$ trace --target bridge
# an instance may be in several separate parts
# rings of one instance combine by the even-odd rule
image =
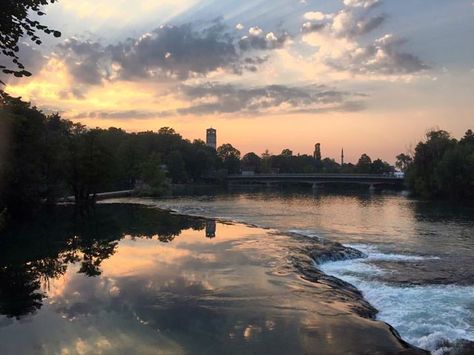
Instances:
[[[388,175],[362,174],[255,174],[251,175],[227,175],[227,182],[229,186],[244,185],[261,185],[268,186],[281,185],[300,184],[311,185],[315,190],[321,185],[334,184],[345,185],[352,184],[368,186],[372,190],[382,187],[402,188],[404,185],[404,181],[403,177]]]

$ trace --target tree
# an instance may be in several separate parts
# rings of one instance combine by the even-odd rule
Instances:
[[[166,164],[168,169],[169,175],[173,182],[178,183],[186,183],[188,178],[187,174],[184,160],[182,155],[180,151],[175,150],[169,154],[166,160]]]
[[[230,174],[240,173],[240,151],[235,148],[230,144],[226,143],[228,144],[224,144],[217,148],[217,154],[222,161],[225,169],[227,169]]]
[[[0,49],[2,54],[10,58],[17,69],[8,69],[5,65],[0,65],[0,69],[6,74],[12,74],[18,77],[27,76],[31,75],[20,61],[18,56],[20,39],[26,37],[39,46],[42,42],[38,34],[39,31],[59,37],[62,35],[59,31],[49,29],[47,26],[41,24],[39,21],[31,19],[31,15],[43,16],[44,14],[41,10],[42,6],[56,2],[56,0],[2,0],[2,13],[0,17]]]
[[[43,113],[28,103],[4,93],[0,102],[0,136],[2,137],[0,145],[0,183],[0,212],[5,208],[9,208],[10,212],[22,211],[35,209],[42,201],[53,202],[55,198],[61,194],[64,188],[65,160],[67,148],[67,136],[72,123],[66,120],[62,120],[56,115],[47,116]]]
[[[290,157],[293,156],[293,152],[289,149],[284,149],[281,153],[282,156]]]
[[[256,154],[252,152],[245,154],[241,162],[242,167],[244,170],[248,170],[256,172],[260,172],[261,164],[262,159]]]
[[[165,174],[161,168],[161,160],[158,154],[152,154],[140,164],[139,169],[139,176],[145,185],[140,192],[147,195],[158,196],[162,194],[166,189],[166,179]]]
[[[367,154],[362,154],[357,163],[356,168],[359,173],[370,173],[371,171],[372,160],[371,159]]]
[[[380,159],[377,159],[373,161],[371,165],[370,172],[374,174],[382,174],[391,173],[395,170],[394,169],[390,164]]]
[[[396,156],[396,161],[395,166],[401,171],[405,173],[406,173],[408,169],[413,162],[413,158],[410,155],[402,153]]]
[[[261,154],[261,165],[260,163],[262,173],[271,173],[272,169],[272,163],[271,158],[272,154],[270,153],[268,149],[266,149],[264,153]]]
[[[426,197],[436,196],[443,193],[442,192],[439,187],[436,175],[436,168],[443,158],[444,154],[451,148],[457,144],[456,140],[451,138],[448,132],[441,130],[432,130],[427,133],[425,142],[419,142],[415,149],[415,154],[413,159],[413,163],[408,171],[407,181],[412,190],[416,193]]]

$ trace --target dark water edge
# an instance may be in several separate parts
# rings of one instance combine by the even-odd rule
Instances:
[[[113,256],[119,243],[127,234],[135,238],[151,238],[155,236],[160,243],[171,243],[186,230],[201,230],[211,239],[214,220],[174,214],[156,209],[130,205],[98,205],[88,216],[77,215],[72,207],[57,208],[51,216],[51,210],[31,224],[17,226],[0,235],[0,313],[11,319],[22,319],[40,311],[47,294],[41,290],[41,285],[44,280],[59,278],[66,273],[71,264],[80,265],[78,272],[90,278],[101,277],[101,263]],[[404,342],[393,327],[378,321],[374,321],[377,310],[365,301],[360,291],[348,283],[323,273],[314,266],[323,262],[365,257],[362,252],[334,242],[317,240],[296,234],[284,236],[279,233],[266,232],[272,236],[269,240],[278,237],[279,243],[277,251],[285,252],[286,262],[278,268],[278,273],[285,275],[288,268],[303,281],[312,283],[314,289],[327,289],[326,293],[330,303],[341,304],[348,308],[359,317],[369,320],[361,325],[366,337],[373,337],[372,347],[378,342],[386,344],[380,348],[372,348],[379,353],[427,353]],[[465,349],[453,349],[452,354],[469,354],[471,344],[465,343]],[[364,349],[356,348],[357,339],[353,339],[354,353],[375,353]],[[315,298],[316,303],[324,298]],[[0,323],[0,340],[2,326]]]

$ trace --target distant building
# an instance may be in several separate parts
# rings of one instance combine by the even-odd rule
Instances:
[[[215,129],[211,128],[210,128],[206,130],[206,145],[216,150],[217,146],[217,133]]]
[[[315,144],[315,148],[314,151],[313,156],[315,160],[320,161],[321,159],[321,152],[320,143],[316,143],[318,144]]]
[[[341,154],[341,166],[345,165],[344,164],[344,151],[342,147]]]

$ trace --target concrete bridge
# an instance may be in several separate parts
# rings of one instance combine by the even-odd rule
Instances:
[[[351,184],[362,185],[366,185],[372,190],[383,187],[400,188],[404,187],[404,181],[403,177],[387,175],[361,174],[255,174],[253,175],[227,175],[227,182],[229,186],[244,185],[261,185],[268,186],[281,185],[302,184],[311,185],[315,190],[321,185],[333,184],[346,185]]]

